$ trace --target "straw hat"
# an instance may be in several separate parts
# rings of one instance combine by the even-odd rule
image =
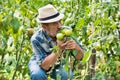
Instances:
[[[45,6],[38,9],[38,13],[39,13],[36,19],[38,23],[48,23],[55,22],[61,20],[64,16],[64,14],[60,14],[55,8],[53,5],[49,4]]]

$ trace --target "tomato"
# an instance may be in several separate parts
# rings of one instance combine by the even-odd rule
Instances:
[[[61,33],[65,34],[65,31],[68,29],[63,29],[62,28]]]
[[[28,28],[27,30],[28,36],[32,36],[34,33],[34,29],[32,28]]]
[[[64,34],[62,33],[57,33],[56,37],[58,40],[62,40],[64,38]]]
[[[72,29],[66,29],[65,31],[65,35],[68,36],[72,35]]]

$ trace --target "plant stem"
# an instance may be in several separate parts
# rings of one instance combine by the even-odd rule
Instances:
[[[13,72],[12,80],[14,80],[16,74],[18,67],[17,69],[19,62],[22,50],[22,46],[24,41],[24,35],[21,43],[20,46],[20,51],[17,51],[16,55],[18,52],[19,52],[17,61],[14,73]]]

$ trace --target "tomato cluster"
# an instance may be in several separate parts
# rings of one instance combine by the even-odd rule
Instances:
[[[57,40],[62,40],[66,37],[68,37],[72,35],[72,29],[65,29],[67,28],[63,29],[58,33],[57,34],[56,36]]]

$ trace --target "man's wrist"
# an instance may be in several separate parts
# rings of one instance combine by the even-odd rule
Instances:
[[[83,50],[82,49],[78,44],[75,50],[77,51],[77,52],[76,56],[78,53],[83,53]],[[83,56],[83,54],[80,55]]]
[[[80,50],[80,46],[76,45],[76,46],[75,50],[79,51]]]

